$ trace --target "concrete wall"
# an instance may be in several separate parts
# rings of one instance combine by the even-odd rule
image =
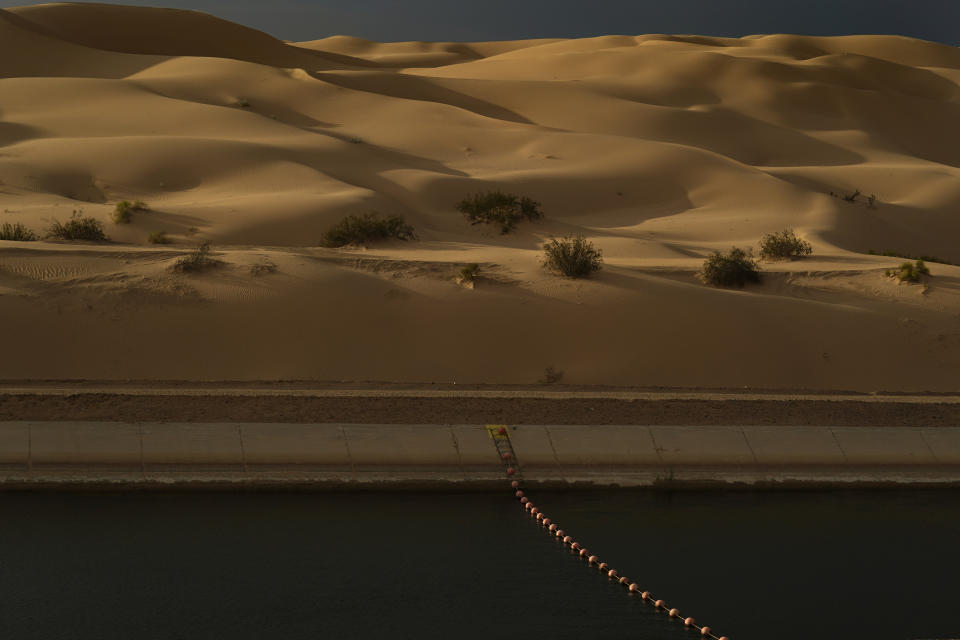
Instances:
[[[493,444],[484,425],[227,424],[41,422],[0,422],[0,483],[13,485],[48,482],[176,480],[187,478],[208,478],[255,483],[262,479],[355,480],[408,482],[441,478],[448,482],[493,481],[504,476]],[[960,428],[865,427],[581,426],[522,425],[511,428],[511,438],[527,481],[612,484],[648,484],[679,477],[695,481],[750,481],[798,478],[897,478],[901,481],[955,481],[960,479]]]

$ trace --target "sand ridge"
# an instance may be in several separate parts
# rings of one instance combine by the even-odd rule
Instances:
[[[494,43],[379,43],[343,36],[296,44],[193,11],[66,3],[0,10],[0,222],[20,222],[37,231],[78,209],[103,221],[113,244],[0,243],[0,329],[9,339],[0,362],[0,379],[294,379],[533,383],[552,365],[572,384],[957,391],[960,379],[960,267],[933,263],[928,286],[900,285],[882,275],[901,259],[866,255],[867,249],[933,256],[959,264],[960,53],[953,47],[894,36],[813,37],[781,34],[734,39],[662,34]],[[765,264],[766,284],[742,291],[706,289],[693,276],[707,252],[755,245],[763,234],[789,227],[813,243],[815,254],[802,261]],[[528,195],[542,202],[546,218],[506,236],[468,224],[452,205],[464,196],[489,187]],[[343,216],[373,211],[404,215],[420,239],[339,251],[316,247],[323,232]],[[539,268],[539,244],[549,236],[581,232],[603,249],[607,268],[585,283],[554,278]],[[177,276],[168,267],[202,239],[211,240],[228,267],[203,276]],[[109,222],[116,201],[140,198],[152,207],[125,226]],[[475,291],[456,286],[455,273],[466,263],[481,263],[484,277]],[[878,196],[875,207],[834,197],[857,190]],[[146,235],[163,230],[176,244],[151,247]],[[277,273],[253,275],[256,264],[274,264]]]

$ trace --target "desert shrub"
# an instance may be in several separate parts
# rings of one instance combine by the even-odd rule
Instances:
[[[479,264],[475,263],[469,263],[459,270],[459,275],[462,282],[474,282],[478,275],[479,271]]]
[[[210,241],[206,240],[199,244],[192,253],[177,260],[172,269],[177,272],[186,273],[200,272],[223,264],[221,260],[211,257],[211,245]]]
[[[741,287],[748,283],[755,283],[760,281],[760,272],[758,264],[747,251],[734,247],[726,254],[715,250],[704,262],[698,277],[705,283],[716,286],[734,286]]]
[[[156,231],[149,234],[148,239],[149,244],[172,244],[173,240],[168,237],[164,231]]]
[[[276,273],[278,270],[277,264],[264,257],[261,261],[250,266],[250,274],[254,276],[261,276]]]
[[[553,238],[543,245],[544,254],[543,263],[545,268],[571,278],[578,278],[587,277],[592,273],[602,268],[602,252],[596,248],[582,236],[570,236],[559,239]]]
[[[792,229],[787,229],[780,232],[765,235],[760,242],[760,257],[768,259],[792,259],[812,254],[812,245],[798,237]]]
[[[243,97],[239,97],[235,102],[234,105],[239,108],[248,108],[251,106],[249,100]]]
[[[340,247],[353,244],[360,245],[374,241],[391,239],[410,240],[416,239],[413,227],[406,223],[401,216],[392,216],[380,218],[375,211],[361,216],[348,216],[327,231],[322,240],[322,245],[329,247]]]
[[[37,235],[30,230],[21,223],[12,224],[10,223],[4,223],[0,228],[0,240],[15,241],[33,241],[37,240]]]
[[[47,230],[46,237],[67,240],[107,241],[108,239],[104,232],[102,223],[91,217],[84,217],[78,212],[74,212],[69,220],[64,223],[54,220]]]
[[[501,233],[505,234],[511,231],[522,220],[534,221],[543,217],[539,203],[526,196],[520,197],[498,191],[489,191],[484,193],[479,193],[464,199],[456,205],[456,209],[465,215],[472,224],[494,224],[499,225]]]
[[[914,263],[908,262],[903,262],[897,270],[887,270],[886,275],[897,278],[900,282],[911,282],[915,283],[921,281],[923,276],[929,275],[929,270],[926,266],[923,260],[918,260]]]
[[[116,204],[113,216],[114,223],[119,224],[126,224],[131,222],[133,212],[138,211],[149,210],[147,204],[141,200],[137,200],[133,202],[122,200]]]

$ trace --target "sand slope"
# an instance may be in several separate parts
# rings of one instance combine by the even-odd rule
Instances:
[[[12,339],[0,359],[0,378],[289,378],[533,383],[552,364],[572,383],[924,390],[960,388],[960,267],[935,264],[927,287],[898,285],[881,274],[900,259],[865,255],[870,248],[960,262],[960,49],[896,36],[811,37],[775,34],[737,39],[658,35],[482,43],[377,43],[344,36],[292,44],[198,12],[104,5],[55,4],[0,10],[0,222],[21,222],[38,231],[80,209],[105,223],[112,245],[0,242],[0,329]],[[815,255],[802,261],[766,264],[766,284],[742,292],[701,286],[692,275],[710,250],[754,246],[763,234],[791,226],[813,243]],[[486,188],[506,189],[541,201],[547,218],[506,235],[468,224],[452,207],[461,197]],[[348,250],[317,249],[321,234],[344,215],[375,211],[405,215],[421,239]],[[538,249],[545,237],[582,232],[604,250],[607,268],[588,283],[558,279],[540,270]],[[206,276],[170,274],[169,265],[202,238],[212,240],[230,265]],[[141,198],[152,206],[126,226],[109,222],[116,201]],[[486,276],[474,291],[453,282],[459,265],[481,262]],[[177,243],[160,248],[146,244],[147,234],[163,229]],[[877,196],[875,207],[831,196],[856,191]],[[255,277],[249,267],[270,261],[278,273]]]

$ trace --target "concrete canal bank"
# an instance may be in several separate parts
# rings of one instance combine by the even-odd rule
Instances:
[[[502,486],[502,467],[485,425],[290,423],[225,422],[217,423],[157,422],[0,421],[0,488],[214,488],[269,487],[421,489],[425,488],[476,489]],[[937,427],[665,425],[523,425],[510,425],[510,433],[527,486],[772,487],[842,485],[881,486],[960,486],[960,427]]]

